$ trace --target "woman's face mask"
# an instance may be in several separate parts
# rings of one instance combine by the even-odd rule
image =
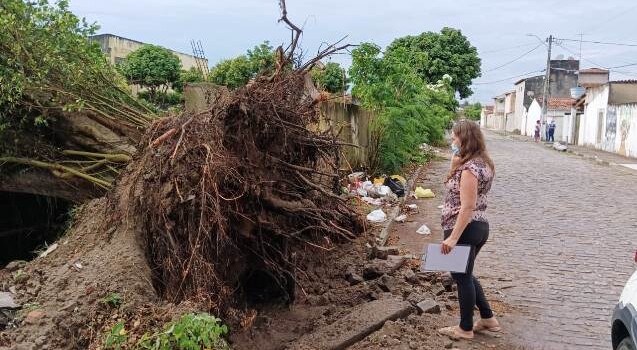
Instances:
[[[451,149],[452,153],[454,156],[458,156],[460,152],[460,148],[454,141],[451,145]]]
[[[451,148],[452,153],[454,156],[458,156],[460,153],[460,146],[457,144],[459,144],[458,139],[455,135],[455,134],[452,133]]]

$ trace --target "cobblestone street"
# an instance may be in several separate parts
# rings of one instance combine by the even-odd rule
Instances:
[[[637,172],[625,168],[599,165],[572,155],[557,152],[531,142],[523,142],[486,132],[489,150],[497,166],[497,175],[490,197],[488,214],[491,222],[491,236],[479,259],[477,272],[486,285],[497,285],[505,300],[521,310],[520,320],[509,325],[509,333],[517,337],[520,343],[531,348],[554,349],[610,349],[610,316],[624,284],[634,269],[632,258],[637,247]]]

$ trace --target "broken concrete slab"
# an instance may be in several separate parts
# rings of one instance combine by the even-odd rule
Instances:
[[[385,260],[391,255],[396,255],[396,256],[400,254],[399,248],[395,246],[374,246],[371,251],[371,258],[375,258]]]
[[[397,287],[398,281],[394,277],[386,275],[382,275],[378,280],[377,284],[382,291],[385,292],[391,292],[398,289]]]
[[[418,278],[416,274],[411,270],[407,270],[404,274],[405,280],[408,282],[412,284],[416,284],[418,282]]]
[[[7,292],[0,292],[0,309],[15,309],[20,308],[20,305],[15,302],[11,293]]]
[[[435,314],[439,314],[441,313],[441,309],[439,304],[435,301],[431,299],[427,299],[418,303],[416,306],[419,312],[420,313]]]
[[[347,274],[346,279],[350,284],[351,285],[356,285],[361,283],[364,282],[364,278],[354,272],[352,272]]]
[[[377,300],[356,306],[347,315],[327,326],[320,328],[315,332],[306,336],[302,337],[295,347],[296,349],[303,348],[311,345],[314,349],[329,350],[338,350],[345,349],[368,336],[370,334],[380,329],[386,321],[393,320],[406,317],[415,311],[409,302],[403,301],[402,298],[390,297]]]
[[[376,259],[365,265],[363,272],[363,278],[366,280],[376,279],[384,274],[391,274],[398,270],[405,262],[405,258],[401,256],[389,255],[386,260]]]

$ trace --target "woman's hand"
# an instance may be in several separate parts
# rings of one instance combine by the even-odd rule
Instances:
[[[451,237],[449,237],[442,242],[441,246],[441,250],[442,254],[449,254],[456,245],[458,240],[459,239],[454,239]]]

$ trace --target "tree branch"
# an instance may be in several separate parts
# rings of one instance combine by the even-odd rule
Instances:
[[[298,41],[302,33],[301,29],[290,21],[287,16],[287,11],[286,4],[285,0],[279,0],[279,4],[281,11],[281,17],[278,22],[284,21],[282,22],[286,23],[292,32],[292,40],[290,45],[287,50],[287,61],[291,61],[293,57],[295,51],[298,44]]]

